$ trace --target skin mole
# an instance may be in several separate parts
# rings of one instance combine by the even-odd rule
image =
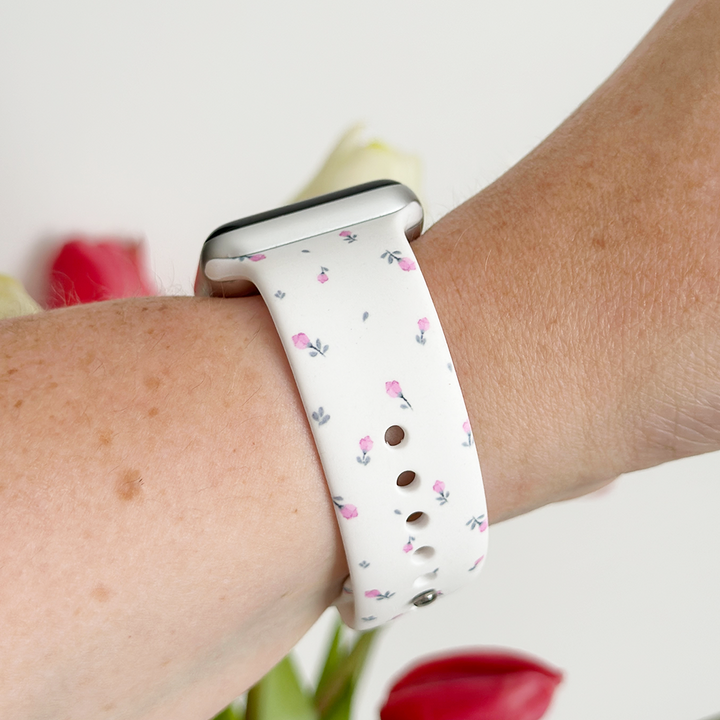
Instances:
[[[128,469],[121,475],[116,484],[116,493],[120,500],[127,502],[141,499],[142,489],[142,477],[139,471],[134,469]]]

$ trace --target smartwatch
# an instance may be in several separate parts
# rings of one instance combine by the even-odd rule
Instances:
[[[424,213],[416,196],[404,185],[386,180],[368,183],[228,223],[212,232],[203,246],[195,288],[197,296],[235,297],[260,291],[274,320],[301,396],[334,504],[350,571],[337,605],[345,623],[359,630],[370,629],[407,612],[415,612],[470,581],[479,571],[486,553],[488,530],[486,505],[477,451],[453,363],[431,297],[409,243],[421,234]]]

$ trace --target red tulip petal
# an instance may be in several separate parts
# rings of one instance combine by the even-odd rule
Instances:
[[[560,673],[534,660],[515,654],[494,651],[485,653],[469,653],[433,660],[417,666],[399,680],[391,689],[386,703],[381,712],[381,720],[537,720],[546,712],[556,687],[563,677]]]
[[[50,270],[50,289],[48,297],[48,306],[53,308],[82,303],[129,297],[149,296],[157,293],[143,265],[141,247],[139,242],[118,239],[90,242],[79,237],[66,242],[61,248]]]

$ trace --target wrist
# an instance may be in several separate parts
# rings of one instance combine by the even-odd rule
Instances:
[[[432,227],[416,244],[416,251],[443,323],[468,408],[483,471],[490,522],[500,521],[552,502],[588,492],[609,482],[621,471],[608,447],[613,445],[617,413],[601,408],[605,378],[592,367],[603,355],[597,336],[581,336],[590,298],[573,283],[572,272],[564,275],[561,269],[573,263],[561,235],[549,240],[543,233],[544,221],[520,182],[511,179],[480,194]]]

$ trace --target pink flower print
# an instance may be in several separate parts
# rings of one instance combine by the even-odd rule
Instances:
[[[462,427],[467,436],[468,440],[461,444],[466,447],[469,447],[473,445],[473,441],[472,432],[470,424],[468,420],[463,423]]]
[[[411,536],[410,536],[407,543],[402,548],[404,553],[408,553],[412,551],[413,547],[412,542],[413,542],[415,538]]]
[[[438,495],[437,499],[441,505],[446,504],[449,500],[449,491],[445,491],[445,483],[437,479],[433,486],[433,491],[437,493]]]
[[[328,344],[324,346],[318,338],[314,345],[305,333],[299,333],[292,336],[292,341],[295,347],[300,350],[311,349],[309,354],[312,358],[318,355],[326,356],[325,355],[329,348]]]
[[[253,254],[251,255],[243,255],[238,258],[240,261],[249,260],[252,262],[257,262],[267,258],[264,254]]]
[[[365,591],[365,597],[369,598],[373,598],[377,600],[387,599],[391,597],[396,593],[387,591],[383,593],[376,589],[371,590]]]
[[[321,272],[317,277],[317,281],[323,284],[328,281],[329,278],[327,274],[328,270],[327,268],[323,267],[321,267]]]
[[[386,389],[386,393],[392,398],[399,398],[403,400],[406,404],[402,404],[401,407],[402,409],[408,408],[412,409],[411,405],[405,396],[403,395],[401,387],[398,381],[394,380],[395,381],[389,381],[385,383]]]
[[[480,523],[479,530],[481,533],[486,531],[488,528],[488,524],[487,520],[484,520]]]
[[[368,436],[366,436],[359,441],[360,448],[362,452],[362,457],[358,456],[356,458],[359,463],[366,465],[370,462],[371,458],[367,455],[373,449],[373,440]]]
[[[339,496],[333,497],[333,502],[340,512],[340,513],[344,518],[349,520],[358,516],[358,512],[357,507],[351,504],[344,503],[343,498]]]
[[[342,516],[346,519],[350,519],[358,516],[357,508],[353,505],[347,504],[341,508],[341,512]]]
[[[400,251],[394,251],[392,252],[387,250],[381,255],[381,259],[387,259],[388,264],[397,263],[402,270],[407,272],[417,269],[416,263],[412,259],[402,256]]]
[[[339,232],[339,236],[343,238],[346,242],[351,243],[357,240],[357,235],[352,233],[347,230]]]
[[[419,343],[424,345],[426,343],[426,339],[424,336],[429,327],[429,322],[427,318],[421,318],[418,322],[418,327],[420,331],[420,335],[416,335],[416,341]]]
[[[476,560],[471,568],[469,568],[469,571],[472,571],[476,569],[478,565],[482,562],[485,556],[481,556],[480,558]]]

